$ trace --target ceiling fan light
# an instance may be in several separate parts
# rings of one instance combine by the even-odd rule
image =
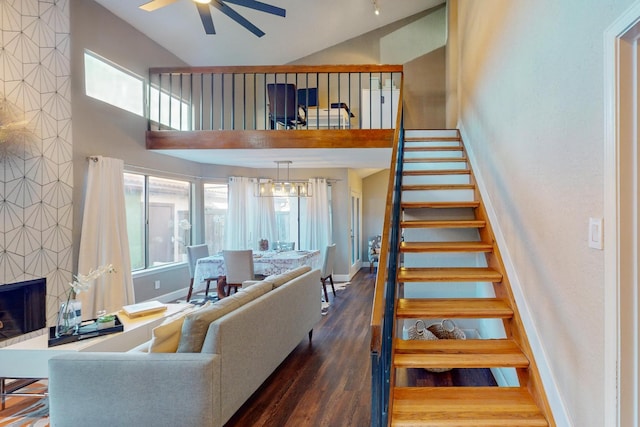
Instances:
[[[195,1],[196,3],[205,4],[210,4],[212,0],[192,0]]]

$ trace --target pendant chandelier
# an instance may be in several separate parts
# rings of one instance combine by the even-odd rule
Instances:
[[[259,197],[312,197],[309,181],[291,180],[289,174],[289,169],[292,161],[274,161],[277,165],[277,176],[275,180],[269,179],[262,179],[257,183],[256,196]],[[280,179],[280,166],[286,163],[286,179]]]

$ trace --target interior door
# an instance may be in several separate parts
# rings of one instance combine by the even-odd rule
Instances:
[[[351,212],[350,221],[350,258],[351,262],[350,269],[350,277],[356,274],[360,268],[362,263],[361,256],[361,226],[362,222],[361,195],[362,194],[352,191],[351,196],[351,204],[350,208]]]

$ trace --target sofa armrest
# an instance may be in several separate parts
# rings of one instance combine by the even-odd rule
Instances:
[[[142,425],[220,426],[219,374],[221,357],[212,354],[190,353],[181,354],[171,353],[86,353],[78,352],[55,356],[49,360],[49,393],[51,425],[57,427],[87,425],[95,426]]]

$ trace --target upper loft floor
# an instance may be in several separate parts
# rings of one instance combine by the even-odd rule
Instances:
[[[216,67],[152,68],[149,72],[149,87],[147,107],[148,127],[146,134],[146,149],[169,150],[173,149],[288,148],[388,148],[392,146],[395,130],[399,128],[402,108],[403,65],[356,65],[286,66],[240,66]]]

